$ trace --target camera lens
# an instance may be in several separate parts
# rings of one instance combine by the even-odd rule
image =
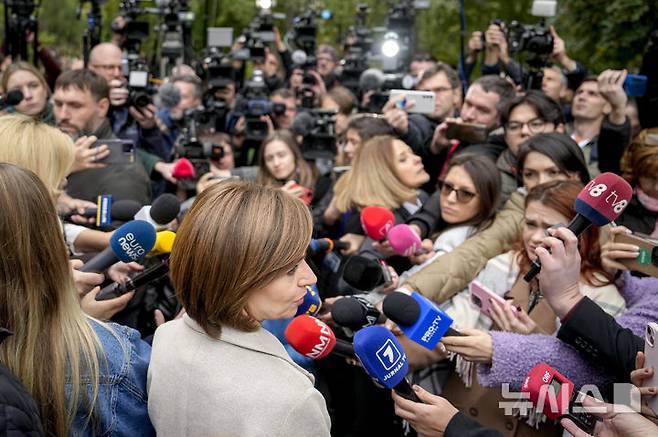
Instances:
[[[646,338],[649,345],[649,346],[653,347],[654,345],[654,336],[653,331],[650,326],[647,326],[647,329]]]
[[[480,308],[482,307],[482,303],[479,297],[475,296],[476,295],[471,295],[471,299],[473,303],[474,304],[478,307]]]

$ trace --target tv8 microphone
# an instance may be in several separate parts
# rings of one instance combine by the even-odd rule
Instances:
[[[395,391],[401,396],[415,402],[421,402],[412,389],[405,377],[409,369],[408,361],[404,349],[392,333],[383,326],[370,326],[360,330],[355,334],[353,344],[355,353],[367,374],[379,384]]]
[[[563,418],[567,418],[573,421],[577,426],[588,434],[592,434],[598,418],[584,411],[577,411],[583,409],[582,403],[578,400],[579,392],[574,389],[574,384],[569,379],[547,364],[542,362],[533,367],[528,374],[522,386],[522,391],[528,393],[534,406],[541,411],[550,419],[557,421]]]

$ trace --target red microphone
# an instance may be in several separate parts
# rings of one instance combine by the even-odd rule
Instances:
[[[578,238],[590,225],[603,226],[616,219],[625,209],[632,197],[632,188],[626,181],[616,174],[608,172],[596,177],[585,186],[577,197],[575,204],[576,215],[569,224],[567,228],[573,232]],[[525,282],[530,282],[540,271],[541,265],[538,259],[533,261],[531,269],[524,277]]]
[[[389,209],[378,206],[371,206],[363,209],[361,212],[360,218],[363,229],[369,237],[376,241],[380,241],[385,240],[388,232],[395,225],[395,218],[393,213]]]
[[[351,344],[342,340],[337,340],[331,328],[323,322],[313,317],[306,315],[300,315],[293,319],[286,329],[284,334],[287,341],[296,351],[305,356],[312,359],[317,360],[324,358],[332,352],[340,356],[349,357],[354,357],[354,352]]]
[[[196,175],[196,172],[192,163],[186,158],[181,158],[176,161],[172,170],[172,176],[179,180],[194,179]]]
[[[538,410],[543,412],[548,418],[556,421],[566,417],[572,420],[578,427],[591,434],[598,419],[594,416],[584,412],[575,412],[576,408],[583,408],[581,403],[577,401],[578,392],[574,390],[574,384],[570,380],[553,368],[542,362],[533,367],[527,376],[522,387],[523,392],[528,393],[533,404]]]

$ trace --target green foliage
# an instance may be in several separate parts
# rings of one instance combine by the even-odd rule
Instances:
[[[589,66],[594,71],[612,67],[616,68],[637,66],[650,31],[658,27],[658,2],[643,0],[559,0],[558,18],[548,21],[554,23],[559,33],[566,41],[569,55]],[[419,49],[454,65],[458,60],[460,34],[458,0],[431,0],[431,8],[418,13],[416,30]],[[43,45],[57,48],[60,53],[70,55],[80,54],[82,33],[86,25],[86,12],[89,8],[89,2],[85,3],[81,18],[76,19],[76,10],[80,4],[79,0],[42,0],[39,16],[41,41]],[[256,10],[253,0],[192,0],[191,4],[196,15],[193,27],[193,47],[198,51],[202,49],[205,41],[205,25],[235,27],[235,37],[248,25]],[[342,34],[354,23],[357,3],[367,3],[370,7],[369,25],[384,26],[389,2],[381,0],[323,0],[322,7],[333,11],[333,19],[319,24],[319,42],[326,42],[339,46]],[[539,20],[529,14],[532,0],[464,0],[467,25],[466,43],[473,30],[484,30],[493,19],[499,18],[508,22],[515,19],[524,23],[535,23]],[[276,23],[281,30],[286,29],[294,16],[316,0],[280,0],[275,10],[287,14],[287,19]],[[103,39],[109,39],[111,20],[119,10],[119,0],[108,0],[103,6]],[[142,47],[149,55],[155,49],[156,43],[151,35]],[[154,7],[154,2],[139,2],[144,6]],[[151,16],[147,19],[155,25],[155,18]]]

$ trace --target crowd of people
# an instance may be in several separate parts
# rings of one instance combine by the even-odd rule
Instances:
[[[316,48],[314,65],[296,64],[278,30],[263,57],[249,61],[227,61],[221,77],[203,76],[197,66],[177,65],[143,104],[125,75],[125,52],[119,37],[92,47],[87,62],[49,63],[47,72],[23,60],[5,59],[0,79],[2,96],[20,90],[19,103],[4,103],[0,123],[0,337],[0,434],[32,435],[437,436],[490,436],[589,435],[569,418],[552,421],[540,409],[509,415],[500,405],[506,398],[503,386],[518,392],[534,365],[546,363],[571,380],[577,389],[589,383],[599,387],[606,401],[587,399],[588,404],[604,407],[594,435],[658,436],[658,412],[650,408],[658,388],[651,385],[655,365],[644,345],[647,324],[658,321],[658,279],[655,274],[658,261],[658,126],[642,125],[643,115],[624,89],[627,70],[606,70],[596,74],[568,56],[567,46],[552,26],[553,52],[541,72],[541,89],[527,89],[523,68],[510,57],[504,28],[496,24],[471,36],[464,76],[448,63],[419,54],[408,67],[417,91],[433,93],[433,113],[416,112],[403,92],[392,97],[372,113],[373,90],[354,90],[343,84],[339,51],[325,43]],[[404,347],[416,401],[373,383],[358,361],[334,354],[317,362],[293,349],[283,334],[312,287],[325,303],[319,315],[341,341],[351,341],[354,332],[333,320],[330,309],[338,300],[361,295],[378,312],[389,294],[418,292],[451,317],[461,336],[445,336],[433,351],[418,345],[390,320],[385,324]],[[174,247],[135,261],[116,258],[101,271],[89,271],[84,264],[118,245],[137,247],[115,229],[166,194],[181,202],[177,217],[156,227],[176,232]],[[566,226],[577,213],[576,201],[586,184],[605,172],[624,178],[634,190],[624,212],[611,225],[590,227],[577,237]],[[421,244],[413,253],[400,253],[387,238],[375,238],[365,227],[363,210],[377,206],[391,211],[391,226],[406,224]],[[391,279],[373,289],[362,289],[344,276],[348,262],[359,258],[377,262]],[[619,412],[609,394],[614,383],[633,383],[642,395],[641,411]],[[165,265],[169,272],[110,298],[97,299],[103,287],[129,283],[155,265]],[[130,217],[99,222],[108,195],[114,205],[137,204]],[[489,313],[473,303],[473,283],[504,299],[490,299]],[[336,250],[309,252],[310,238],[342,243]],[[252,92],[266,92],[269,109],[254,116]],[[330,123],[330,139],[313,131],[319,120]],[[642,273],[627,264],[642,257],[650,257]],[[619,239],[630,235],[643,239],[652,250]],[[536,279],[523,278],[540,261],[542,268]],[[255,72],[253,81],[245,80],[246,63]]]

